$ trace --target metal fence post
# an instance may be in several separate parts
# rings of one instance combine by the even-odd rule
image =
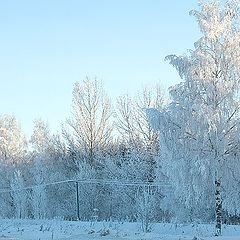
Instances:
[[[79,201],[79,184],[76,180],[76,198],[77,212],[77,220],[80,220],[80,216]]]

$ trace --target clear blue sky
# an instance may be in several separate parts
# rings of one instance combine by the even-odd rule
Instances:
[[[133,94],[143,85],[153,82],[160,81],[166,88],[180,80],[175,70],[164,61],[165,56],[172,53],[181,54],[193,46],[199,35],[197,25],[193,17],[188,16],[189,10],[198,8],[196,0],[188,1],[170,0],[166,1],[156,0],[45,0],[8,0],[0,2],[0,114],[14,114],[21,122],[24,132],[28,134],[31,132],[33,119],[40,117],[48,121],[53,132],[60,128],[60,123],[70,115],[73,83],[82,80],[87,76],[92,77],[96,76],[102,80],[109,95],[112,99],[126,92]]]

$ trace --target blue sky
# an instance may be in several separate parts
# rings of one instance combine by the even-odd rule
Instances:
[[[189,10],[198,8],[197,1],[160,0],[29,0],[0,1],[0,114],[14,114],[21,122],[24,132],[29,135],[32,129],[32,120],[38,117],[48,120],[51,129],[55,131],[60,129],[60,124],[70,115],[73,83],[82,80],[87,76],[92,77],[97,77],[102,80],[109,95],[113,99],[126,92],[133,94],[144,85],[156,82],[160,82],[166,88],[180,80],[176,71],[163,60],[165,56],[172,53],[181,54],[193,46],[194,41],[199,37],[199,32],[194,18],[188,15]]]

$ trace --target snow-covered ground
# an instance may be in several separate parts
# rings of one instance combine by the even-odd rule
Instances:
[[[214,229],[214,225],[179,225],[166,223],[154,224],[152,232],[148,233],[143,233],[140,228],[140,223],[100,222],[93,224],[88,222],[84,222],[52,220],[0,220],[0,240],[42,240],[89,240],[93,239],[100,240],[98,239],[109,240],[208,240],[212,239],[225,240],[240,240],[240,226],[223,226],[223,237],[213,237]]]

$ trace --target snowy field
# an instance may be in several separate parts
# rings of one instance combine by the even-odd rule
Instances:
[[[41,240],[89,240],[93,239],[100,240],[98,239],[109,240],[208,240],[212,239],[227,240],[240,240],[240,226],[223,226],[223,237],[213,237],[214,225],[187,225],[165,224],[154,224],[153,229],[151,233],[143,233],[140,228],[140,224],[136,223],[103,222],[92,224],[88,222],[74,222],[54,220],[44,220],[39,221],[31,220],[0,220],[1,225],[0,228],[0,240]]]

